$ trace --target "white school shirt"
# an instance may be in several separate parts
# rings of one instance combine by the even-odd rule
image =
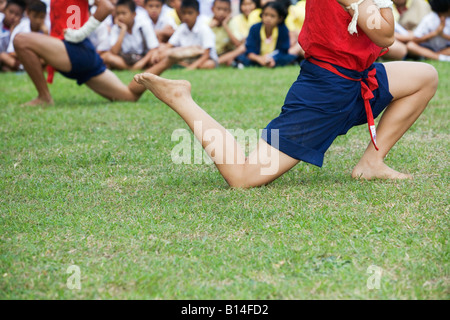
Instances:
[[[175,30],[177,29],[177,25],[172,17],[168,16],[169,15],[164,15],[161,13],[158,18],[158,20],[155,24],[151,18],[150,19],[150,20],[153,26],[154,30],[161,30],[168,25],[169,25]]]
[[[101,52],[104,51],[108,51],[111,49],[110,38],[110,30],[109,25],[110,21],[107,20],[109,19],[105,19],[88,37],[96,49],[96,50]]]
[[[146,40],[147,46],[149,50],[156,48],[160,45],[158,41],[152,25],[150,21],[149,22],[150,18],[146,19],[140,19],[136,16],[134,24],[132,30],[131,34],[127,32],[123,40],[121,49],[123,53],[128,53],[143,54],[143,41],[141,33],[139,30],[141,27]],[[120,34],[120,28],[118,25],[114,25],[111,31],[110,39],[110,43],[111,47],[116,44]]]
[[[3,24],[4,16],[5,18],[4,14],[0,13],[0,52],[4,52],[6,51],[9,44],[10,36],[11,34],[9,29],[5,29]]]
[[[170,44],[176,47],[199,46],[205,49],[210,49],[210,58],[215,61],[218,61],[218,57],[216,52],[215,43],[215,36],[213,32],[209,26],[201,21],[197,19],[196,23],[191,31],[185,23],[183,23],[180,25],[169,40]]]
[[[431,12],[423,18],[421,22],[414,31],[414,37],[420,38],[434,31],[439,27],[440,23],[440,19],[437,13]],[[422,43],[428,47],[432,48],[432,50],[436,52],[446,48],[450,41],[448,41],[444,38],[440,36],[437,36],[427,41]],[[445,26],[443,31],[446,35],[450,36],[450,17],[447,17],[445,21]]]
[[[142,7],[138,6],[136,6],[136,19],[149,20],[151,20],[146,9]]]
[[[29,33],[31,32],[30,21],[28,18],[23,18],[19,24],[15,27],[10,37],[10,39],[6,52],[9,53],[15,52],[15,50],[13,44],[14,39],[17,34],[22,33]]]

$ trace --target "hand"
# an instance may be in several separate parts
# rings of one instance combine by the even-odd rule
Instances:
[[[257,61],[261,66],[265,66],[267,62],[266,56],[258,56],[256,63]]]
[[[158,49],[154,49],[150,51],[150,53],[149,60],[151,65],[153,65],[159,62],[160,60],[160,54]]]
[[[212,29],[213,28],[219,26],[220,24],[216,19],[212,19],[209,25]]]
[[[226,27],[230,21],[232,17],[231,13],[230,15],[227,16],[222,23],[222,26]]]
[[[121,30],[121,32],[127,32],[128,30],[128,28],[126,24],[122,22],[120,22],[116,17],[115,22],[115,23]]]
[[[444,16],[440,16],[440,21],[441,21],[439,26],[436,30],[436,34],[437,36],[442,35],[445,27],[446,17]]]
[[[265,61],[265,66],[270,67],[268,68],[272,68],[275,67],[276,63],[273,57],[272,57],[268,55],[266,55],[265,57],[264,55]]]

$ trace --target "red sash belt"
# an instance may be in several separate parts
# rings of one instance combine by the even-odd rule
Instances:
[[[308,61],[314,64],[335,74],[349,80],[356,81],[360,82],[361,86],[361,95],[364,100],[365,109],[366,113],[370,136],[373,144],[376,150],[378,149],[376,142],[376,129],[373,116],[372,109],[370,103],[370,99],[374,98],[373,91],[378,88],[378,83],[376,77],[376,69],[374,68],[368,72],[367,78],[352,78],[343,74],[335,68],[332,64],[314,59],[315,58],[309,58]]]
[[[47,83],[52,84],[53,82],[55,69],[52,66],[48,65],[47,66]]]

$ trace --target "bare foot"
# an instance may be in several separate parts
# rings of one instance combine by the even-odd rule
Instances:
[[[202,55],[205,51],[204,49],[199,46],[192,46],[190,47],[181,47],[172,49],[169,53],[169,58],[177,60],[181,60],[198,57],[198,56]]]
[[[191,85],[188,81],[184,80],[171,80],[160,77],[150,73],[143,73],[135,75],[134,80],[138,83],[144,86],[154,94],[160,100],[168,105],[173,108],[177,106],[174,106],[179,103],[183,104],[187,99],[192,99],[191,94]]]
[[[22,107],[35,106],[49,106],[54,105],[54,102],[52,98],[46,99],[38,97],[28,102],[21,105]]]
[[[412,179],[412,175],[401,173],[392,169],[382,162],[378,164],[374,165],[361,160],[355,167],[352,173],[352,177],[358,179],[364,179],[368,180],[377,179],[388,179],[397,180],[408,179]]]

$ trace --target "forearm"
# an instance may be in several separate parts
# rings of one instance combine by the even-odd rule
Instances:
[[[259,64],[263,64],[261,62],[262,56],[251,52],[247,56],[249,59],[250,60]]]
[[[228,36],[235,47],[238,47],[241,43],[233,34],[233,33],[230,28],[228,24],[225,24],[224,27],[225,31],[227,32]]]
[[[96,0],[95,3],[97,7],[97,9],[93,16],[97,20],[101,22],[103,21],[110,15],[114,12],[114,5],[108,0]]]
[[[123,41],[125,34],[125,32],[121,31],[121,32],[118,39],[116,43],[111,47],[110,52],[116,55],[118,55],[120,53]]]
[[[203,55],[198,59],[188,66],[188,69],[196,69],[200,66],[210,58],[210,51],[208,48]]]
[[[356,7],[359,13],[357,23],[358,25],[369,38],[377,45],[381,47],[389,47],[395,40],[394,32],[395,24],[393,13],[391,8],[384,8],[378,9],[373,0],[365,0]],[[360,0],[337,0],[339,4],[346,8],[351,16],[353,17],[355,13],[354,7],[351,7],[352,4],[356,5]]]
[[[428,34],[421,37],[414,37],[413,40],[416,43],[422,43],[427,41],[439,35],[438,31],[436,30],[434,31],[433,31]]]
[[[409,33],[407,34],[405,34],[395,33],[395,38],[400,41],[405,43],[410,41],[414,39],[414,35]]]
[[[440,34],[445,40],[450,41],[450,35],[444,34],[446,33],[442,33]]]

